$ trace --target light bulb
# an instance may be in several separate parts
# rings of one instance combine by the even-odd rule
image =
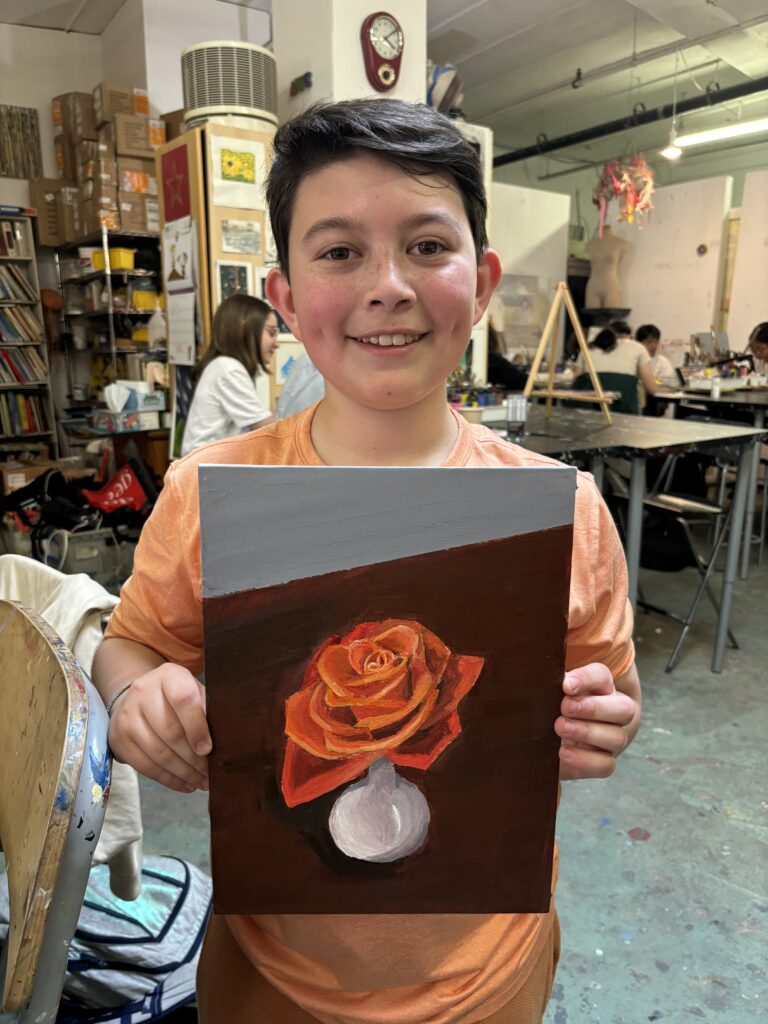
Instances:
[[[680,158],[682,154],[682,150],[677,144],[677,135],[676,128],[673,126],[670,131],[668,143],[666,147],[660,151],[660,156],[661,155],[670,160],[674,161]]]

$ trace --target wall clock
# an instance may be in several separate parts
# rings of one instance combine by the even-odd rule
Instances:
[[[380,92],[386,92],[393,88],[398,79],[404,43],[404,36],[402,28],[394,16],[385,12],[378,12],[368,16],[363,23],[361,30],[361,41],[367,77],[373,88]]]

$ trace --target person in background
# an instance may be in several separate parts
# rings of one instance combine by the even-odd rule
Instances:
[[[754,328],[749,337],[748,348],[753,360],[753,366],[756,373],[764,374],[768,372],[768,321],[759,324]]]
[[[630,326],[626,321],[617,320],[610,323],[610,328],[614,333],[616,335],[617,341],[632,340],[632,330]]]
[[[589,344],[590,356],[595,370],[601,377],[603,386],[611,390],[612,380],[602,380],[602,374],[628,378],[632,377],[639,381],[649,395],[653,395],[657,387],[649,356],[643,345],[628,337],[619,343],[615,333],[611,328],[603,328]],[[636,389],[631,396],[622,392],[622,399],[612,405],[613,411],[639,414],[639,400]],[[586,373],[586,364],[582,357],[577,364],[582,375]]]
[[[509,391],[522,391],[525,386],[528,376],[526,372],[511,362],[505,355],[501,336],[489,321],[488,328],[488,353],[487,376],[489,384],[500,386]]]
[[[654,376],[658,382],[670,378],[675,381],[675,372],[670,360],[659,351],[661,335],[659,328],[652,324],[645,324],[638,328],[635,335],[636,340],[644,346],[650,358]]]
[[[269,374],[269,361],[278,347],[277,337],[278,327],[275,314],[267,303],[246,294],[236,293],[223,301],[214,315],[211,342],[195,368],[196,387],[185,426],[182,445],[182,456],[206,443],[246,432],[273,423],[274,417],[258,397],[255,378],[260,369]]]

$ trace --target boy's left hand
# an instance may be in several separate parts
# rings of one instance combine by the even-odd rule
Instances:
[[[565,675],[563,689],[565,695],[561,705],[561,716],[555,721],[555,732],[561,737],[560,758],[560,780],[609,777],[615,769],[616,758],[631,741],[639,725],[640,713],[640,691],[639,680],[635,666],[614,682],[611,672],[605,665],[596,663],[570,671]]]

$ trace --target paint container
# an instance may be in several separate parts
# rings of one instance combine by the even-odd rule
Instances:
[[[719,399],[721,396],[721,381],[720,377],[716,377],[712,380],[711,391],[711,397],[714,399]]]
[[[523,394],[508,395],[505,401],[506,427],[506,439],[521,444],[526,432],[527,410],[528,400]]]

